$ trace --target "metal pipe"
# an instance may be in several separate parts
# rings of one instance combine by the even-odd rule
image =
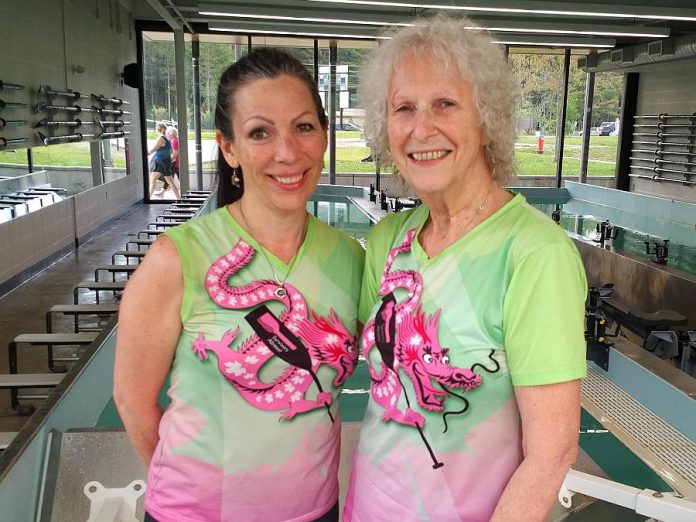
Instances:
[[[0,128],[6,127],[9,126],[20,126],[27,125],[29,121],[25,120],[7,120],[3,118],[0,118]]]
[[[563,91],[561,105],[561,115],[557,126],[556,155],[557,164],[556,165],[556,184],[557,188],[561,188],[562,184],[562,178],[565,132],[565,127],[567,111],[568,87],[569,83],[570,49],[565,49],[564,60]]]
[[[667,133],[661,132],[653,133],[639,132],[634,134],[634,136],[653,136],[658,138],[665,137],[689,137],[696,136],[692,133]]]
[[[192,37],[192,64],[193,86],[193,104],[194,126],[194,139],[196,172],[196,185],[197,189],[203,189],[203,172],[202,149],[202,133],[200,83],[200,47],[199,36],[195,34]]]
[[[23,103],[7,102],[3,101],[5,100],[0,99],[0,110],[7,108],[27,108],[28,104]]]
[[[689,176],[696,174],[674,169],[667,169],[659,167],[645,167],[637,165],[632,165],[631,168],[642,170],[648,170],[656,173],[663,172],[678,174]]]
[[[48,120],[48,118],[44,118],[38,122],[34,126],[34,128],[43,127],[56,127],[60,126],[75,127],[79,127],[83,125],[93,125],[92,121],[84,123],[79,119],[68,121],[56,121]]]
[[[92,99],[101,103],[109,103],[113,105],[118,106],[125,104],[130,104],[129,102],[115,97],[110,98],[100,95],[91,94]]]
[[[103,129],[110,126],[113,127],[121,127],[125,125],[130,125],[132,122],[121,120],[102,120],[96,119],[93,123],[99,125]]]
[[[585,98],[583,118],[583,130],[580,161],[579,183],[587,183],[587,175],[589,151],[590,134],[590,130],[592,118],[592,110],[594,91],[595,77],[593,72],[588,72],[586,75]]]
[[[664,160],[657,158],[645,158],[631,157],[630,159],[633,161],[647,161],[652,162],[656,164],[663,164],[661,163],[680,165],[684,165],[688,167],[696,167],[696,163],[688,162],[681,162],[669,160]],[[685,172],[685,174],[691,174],[693,173]]]
[[[651,145],[655,145],[659,147],[666,146],[681,146],[692,147],[696,145],[696,144],[686,143],[667,142],[658,140],[657,142],[639,141],[635,141],[632,143],[636,144]],[[652,133],[651,136],[655,136]]]
[[[84,108],[80,106],[76,105],[68,106],[59,106],[48,104],[41,103],[38,103],[34,112],[36,113],[44,111],[50,112],[61,111],[77,113],[84,112],[95,112],[94,108]]]
[[[656,124],[637,124],[633,126],[636,128],[659,128],[659,129],[671,127],[676,127],[680,128],[685,127],[695,127],[696,123],[684,124],[667,124],[660,122]]]
[[[101,139],[108,139],[124,137],[130,134],[130,132],[128,131],[115,131],[113,132],[106,132],[102,133],[98,136],[100,140]]]
[[[330,40],[329,45],[330,78],[329,85],[329,91],[327,94],[327,103],[329,110],[329,184],[336,185],[336,113],[338,106],[338,97],[336,92],[337,68],[337,40]]]
[[[658,182],[662,181],[671,182],[677,183],[685,185],[696,185],[696,181],[686,180],[679,180],[671,178],[667,178],[656,175],[652,176],[636,174],[630,173],[629,176],[633,178],[653,180],[652,181]]]
[[[0,90],[21,90],[26,89],[24,85],[9,83],[4,82],[0,79]]]
[[[72,99],[81,99],[79,98],[89,99],[89,95],[83,95],[76,91],[60,91],[54,90],[49,86],[40,86],[38,94],[40,96],[54,97],[59,96],[66,97]]]
[[[656,118],[660,119],[675,118],[687,118],[692,119],[696,118],[696,113],[688,114],[673,114],[662,113],[655,115],[637,115],[633,117],[636,119],[652,119]]]
[[[694,153],[689,152],[667,151],[658,149],[656,150],[632,149],[632,152],[641,153],[649,153],[657,155],[661,155],[668,154],[673,155],[688,156],[692,156],[696,157],[696,152]]]
[[[0,149],[4,149],[5,148],[9,145],[21,144],[26,142],[28,138],[23,138],[7,139],[3,137],[0,137]]]
[[[40,138],[44,145],[49,145],[61,143],[79,142],[86,138],[92,138],[96,136],[95,134],[87,134],[77,133],[69,135],[53,136],[47,136],[40,132],[37,132]]]
[[[108,109],[92,106],[91,108],[93,112],[95,112],[101,115],[105,114],[110,115],[117,116],[128,115],[132,114],[128,111],[124,111],[120,109]]]

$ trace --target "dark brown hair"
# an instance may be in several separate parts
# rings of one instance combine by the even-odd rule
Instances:
[[[285,52],[274,48],[266,48],[262,47],[254,50],[229,67],[223,72],[218,86],[217,101],[215,112],[215,126],[225,140],[232,140],[234,136],[232,122],[235,106],[235,96],[239,89],[255,80],[264,79],[272,79],[282,75],[287,75],[301,80],[306,86],[312,98],[320,123],[325,130],[328,125],[328,119],[324,111],[316,83],[306,68],[296,59]],[[233,169],[226,161],[221,153],[218,153],[217,166],[217,208],[233,202],[241,198],[244,189],[243,174],[240,166],[238,173],[241,179],[241,186],[237,188],[232,185],[231,180]]]

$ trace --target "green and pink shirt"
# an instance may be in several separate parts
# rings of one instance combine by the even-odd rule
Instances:
[[[169,230],[166,235],[177,248],[183,270],[184,292],[181,313],[182,329],[171,371],[168,394],[171,399],[159,426],[159,443],[153,455],[147,479],[146,510],[159,521],[312,521],[328,511],[338,498],[337,472],[340,443],[339,393],[357,358],[356,333],[357,311],[364,255],[360,244],[309,215],[306,237],[293,262],[287,265],[267,251],[263,256],[258,243],[235,221],[225,207],[210,214]]]
[[[356,522],[429,520],[439,522],[460,521],[488,521],[506,484],[522,460],[521,425],[513,387],[550,384],[582,378],[586,373],[584,331],[585,273],[577,250],[561,228],[517,195],[502,208],[434,258],[429,258],[418,242],[418,234],[430,215],[426,206],[386,217],[369,236],[359,317],[365,323],[362,346],[372,381],[369,403],[354,456],[343,520]]]

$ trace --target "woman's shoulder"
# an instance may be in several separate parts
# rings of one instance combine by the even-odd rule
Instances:
[[[515,204],[513,209],[508,214],[505,219],[506,225],[510,230],[510,237],[514,248],[522,255],[537,251],[551,245],[564,245],[574,248],[573,242],[562,227],[553,221],[550,217],[528,203],[524,197],[517,194],[513,200]]]

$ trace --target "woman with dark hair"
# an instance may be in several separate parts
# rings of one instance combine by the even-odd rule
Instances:
[[[361,100],[365,108],[365,133],[378,166],[394,165],[424,203],[419,208],[390,215],[377,224],[369,236],[359,311],[365,326],[361,342],[372,380],[371,395],[354,458],[343,519],[354,522],[431,520],[436,522],[543,521],[557,496],[560,485],[577,454],[580,411],[580,379],[585,375],[584,304],[587,287],[582,263],[572,242],[556,224],[503,186],[514,173],[516,83],[509,72],[503,48],[491,42],[489,35],[469,19],[440,16],[391,32],[362,69]]]
[[[205,216],[173,228],[156,241],[128,285],[121,304],[116,352],[114,397],[135,450],[149,469],[146,499],[147,520],[338,521],[338,465],[340,430],[337,401],[343,383],[353,370],[357,357],[355,333],[363,254],[360,245],[307,213],[306,206],[321,173],[327,141],[327,121],[313,80],[302,64],[282,51],[260,47],[224,71],[219,84],[215,134],[221,151],[218,161],[218,209]],[[157,395],[170,371],[169,405],[164,412],[157,402]],[[142,321],[156,310],[156,320]]]

